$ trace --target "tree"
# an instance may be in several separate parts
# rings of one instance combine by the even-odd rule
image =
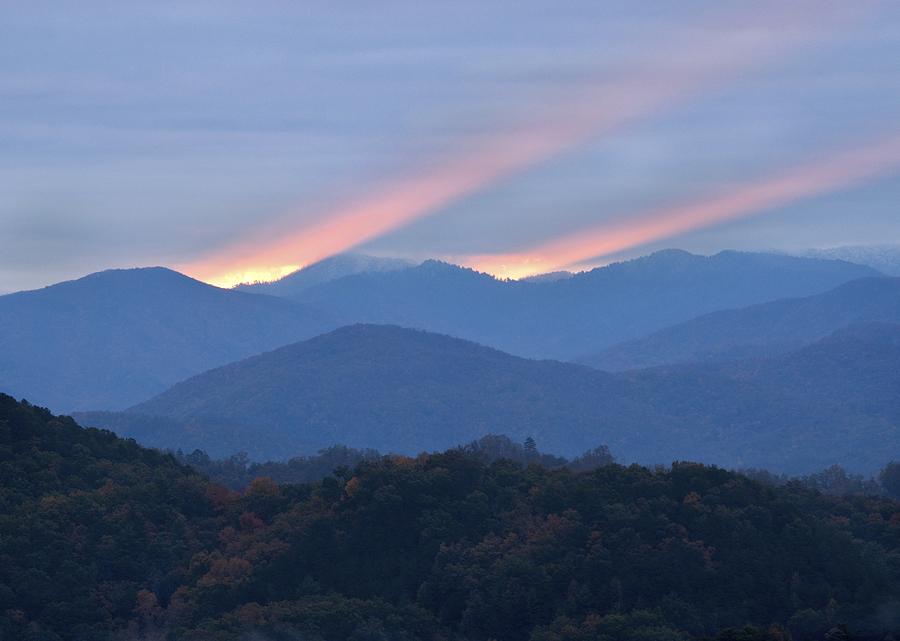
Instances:
[[[535,440],[530,436],[525,439],[524,444],[524,449],[527,457],[532,458],[537,456],[537,448]]]
[[[880,472],[878,480],[889,496],[896,499],[900,499],[900,463],[892,461]]]

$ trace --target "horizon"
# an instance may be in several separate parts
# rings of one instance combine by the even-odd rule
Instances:
[[[0,169],[8,187],[0,204],[0,293],[32,288],[112,267],[159,263],[218,286],[271,280],[327,257],[349,251],[417,260],[433,257],[503,277],[517,278],[554,271],[587,268],[673,246],[708,255],[718,249],[798,251],[810,248],[874,244],[900,238],[900,219],[894,205],[900,192],[900,93],[893,61],[900,57],[900,6],[885,2],[770,2],[752,7],[697,0],[640,6],[583,3],[546,17],[537,3],[422,7],[401,1],[376,10],[270,5],[250,12],[235,3],[114,7],[91,1],[68,11],[41,2],[8,10],[0,90],[4,140]]]
[[[419,267],[426,262],[434,261],[462,269],[466,269],[489,276],[498,281],[517,282],[559,274],[574,276],[618,264],[651,257],[657,254],[668,252],[683,252],[694,256],[711,257],[727,252],[781,255],[795,257],[807,257],[850,262],[847,258],[841,258],[815,255],[810,257],[806,252],[867,248],[900,251],[900,245],[874,243],[869,245],[845,245],[826,247],[815,247],[793,253],[769,249],[745,249],[723,248],[706,253],[691,251],[678,247],[665,247],[648,252],[632,252],[615,260],[571,270],[552,270],[545,272],[535,272],[516,277],[505,276],[440,257],[433,257],[409,261],[409,268]],[[313,263],[303,266],[271,280],[263,280],[248,282],[240,282],[225,286],[197,278],[172,266],[164,265],[128,265],[106,268],[91,272],[74,275],[70,278],[38,285],[34,287],[4,291],[0,290],[0,296],[44,289],[55,285],[78,280],[106,272],[163,269],[221,289],[234,290],[247,286],[272,284],[327,261],[344,256],[356,256],[366,258],[390,260],[403,257],[385,256],[350,251],[329,256]]]

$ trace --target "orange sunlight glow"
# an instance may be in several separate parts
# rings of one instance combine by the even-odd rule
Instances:
[[[517,279],[526,276],[601,262],[603,257],[692,230],[765,213],[792,202],[848,188],[900,170],[900,136],[893,136],[873,144],[842,152],[825,159],[694,202],[626,216],[572,234],[520,253],[474,256],[459,261],[473,268],[503,278]]]
[[[224,288],[230,288],[240,284],[246,284],[270,282],[280,279],[306,266],[299,264],[287,264],[289,265],[239,268],[234,270],[225,272],[206,280],[209,284]]]
[[[323,212],[316,222],[294,229],[282,230],[281,237],[271,242],[243,241],[176,268],[192,276],[224,288],[249,280],[265,280],[282,275],[287,266],[306,265],[344,251],[432,213],[500,181],[589,142],[636,119],[647,117],[716,83],[740,76],[741,72],[781,53],[787,47],[809,44],[810,39],[822,31],[823,24],[813,25],[822,13],[776,3],[768,11],[755,7],[751,15],[727,15],[724,24],[697,24],[677,41],[658,45],[659,57],[624,71],[614,80],[603,83],[590,83],[552,101],[555,107],[545,110],[535,123],[518,128],[512,127],[469,146],[432,169],[416,173],[332,211]],[[667,66],[671,60],[689,63]]]

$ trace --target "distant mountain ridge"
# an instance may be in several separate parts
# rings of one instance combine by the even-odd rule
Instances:
[[[111,409],[124,408],[187,377],[219,365],[332,329],[335,325],[328,315],[287,299],[219,289],[165,268],[150,268],[104,271],[41,289],[0,296],[0,390],[63,411],[102,407]]]
[[[457,336],[525,357],[575,359],[711,311],[824,291],[854,278],[877,275],[874,270],[844,262],[726,251],[710,258],[673,250],[548,282],[501,281],[486,274],[436,261],[395,269],[399,265],[380,259],[365,272],[336,277],[350,263],[362,269],[356,258],[343,256],[318,264],[331,280],[307,287],[287,298],[216,288],[163,268],[107,271],[35,291],[0,296],[0,389],[59,411],[124,408],[161,391],[176,382],[211,368],[357,322],[392,324]],[[293,286],[315,272],[314,266],[280,282],[281,287]]]
[[[855,245],[843,246],[821,249],[812,249],[794,253],[799,256],[807,257],[844,260],[858,264],[869,266],[891,276],[900,277],[900,245]]]
[[[524,277],[518,280],[526,282],[552,282],[571,278],[576,275],[574,272],[564,271],[555,271],[551,272],[543,273]]]
[[[235,288],[241,291],[287,297],[296,296],[308,288],[344,277],[361,273],[394,271],[414,266],[416,262],[398,258],[385,258],[359,254],[348,253],[336,255],[314,263],[272,282],[249,283],[239,285]]]
[[[604,370],[616,371],[699,361],[723,361],[777,355],[802,347],[850,324],[872,321],[900,322],[900,278],[881,277],[855,280],[823,293],[808,297],[784,299],[743,308],[715,312],[666,328],[642,338],[616,345],[598,354],[581,358],[579,362]]]
[[[505,433],[520,441],[531,435],[546,452],[571,455],[606,442],[618,460],[654,463],[693,459],[735,468],[758,467],[796,473],[815,471],[837,462],[857,471],[877,471],[900,447],[900,324],[862,324],[841,331],[793,353],[776,358],[642,370],[614,375],[574,364],[523,359],[459,339],[391,326],[353,326],[200,374],[123,413],[87,413],[76,416],[84,424],[105,427],[153,446],[189,449],[202,446],[216,457],[244,450],[258,459],[281,458],[313,452],[333,442],[411,454],[460,444],[490,433]]]
[[[900,448],[900,322],[869,322],[850,325],[792,352],[770,358],[759,358],[723,363],[701,363],[635,370],[619,375],[633,384],[636,394],[652,396],[652,403],[672,416],[685,416],[687,428],[704,436],[692,445],[699,451],[711,451],[704,441],[726,440],[731,451],[743,459],[735,467],[767,467],[774,469],[813,471],[804,461],[843,462],[859,471],[875,471],[878,459],[891,459]]]
[[[360,273],[306,289],[294,298],[330,313],[344,324],[359,323],[393,324],[457,336],[522,356],[537,358],[574,359],[710,312],[784,298],[820,293],[853,279],[882,275],[871,268],[840,261],[801,258],[772,254],[724,252],[708,257],[670,249],[637,259],[615,264],[551,282],[502,281],[476,271],[437,261],[427,261],[416,267],[383,273]]]

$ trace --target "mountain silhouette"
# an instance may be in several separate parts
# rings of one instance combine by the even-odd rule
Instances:
[[[550,282],[501,281],[488,275],[434,260],[408,268],[358,273],[313,285],[288,298],[219,289],[163,268],[106,271],[39,290],[0,296],[0,389],[59,411],[125,408],[199,372],[347,325],[361,322],[398,325],[452,335],[527,357],[575,359],[708,312],[786,297],[818,293],[855,278],[877,274],[872,269],[838,261],[726,252],[708,258],[671,250]],[[332,267],[356,259],[338,256]]]
[[[608,444],[617,460],[656,463],[693,459],[733,467],[763,467],[796,473],[815,471],[837,462],[850,468],[873,472],[883,465],[900,444],[900,324],[865,324],[852,326],[801,349],[776,358],[639,370],[616,375],[569,363],[528,360],[448,336],[390,326],[357,325],[342,329],[200,374],[123,413],[87,413],[76,416],[84,424],[105,427],[157,447],[206,449],[216,457],[244,450],[257,459],[289,457],[333,444],[410,454],[458,445],[488,434],[504,433],[520,442],[530,436],[547,452],[572,456],[601,443]]]
[[[302,291],[294,298],[335,315],[343,324],[360,323],[394,324],[457,336],[522,356],[568,360],[599,352],[615,343],[639,337],[709,312],[791,297],[820,293],[853,279],[880,275],[876,270],[841,261],[801,258],[771,254],[724,252],[708,258],[677,250],[666,250],[638,259],[602,267],[564,279],[546,282],[502,281],[476,271],[437,261],[427,261],[416,267],[380,273],[364,273],[340,278]]]
[[[275,281],[243,284],[236,287],[240,291],[290,297],[295,296],[311,287],[347,276],[362,273],[394,271],[414,266],[414,262],[397,258],[385,258],[359,254],[348,253],[335,255],[302,268]]]
[[[60,411],[95,408],[122,409],[161,391],[179,380],[217,366],[334,328],[329,316],[289,300],[216,288],[162,267],[149,268],[105,271],[37,290],[21,292],[0,297],[0,389]]]
[[[808,297],[785,299],[738,309],[715,312],[664,329],[642,338],[616,345],[596,355],[585,357],[578,361],[597,368],[613,371],[696,361],[733,360],[785,353],[821,338],[847,325],[870,321],[900,321],[900,278],[866,278],[852,281],[827,292]]]

